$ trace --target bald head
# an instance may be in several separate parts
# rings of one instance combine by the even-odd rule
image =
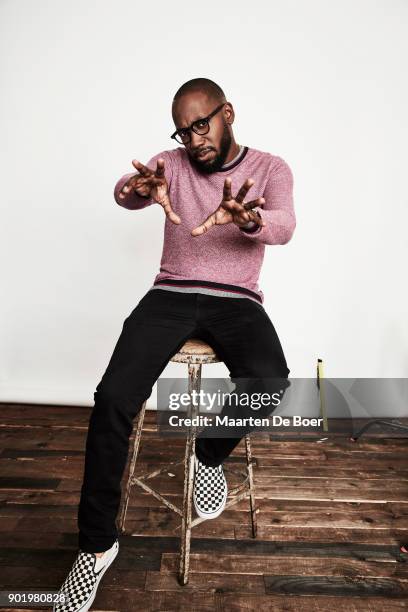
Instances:
[[[173,109],[175,103],[181,98],[187,94],[200,92],[206,95],[209,100],[217,105],[227,101],[224,93],[220,86],[210,79],[204,78],[196,78],[188,81],[179,88],[176,93],[173,100]]]

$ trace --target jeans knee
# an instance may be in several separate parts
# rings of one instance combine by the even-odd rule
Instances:
[[[108,419],[120,417],[133,420],[140,410],[144,402],[150,394],[146,394],[142,389],[137,392],[127,392],[122,388],[112,384],[108,381],[99,383],[94,393],[95,409],[105,414]]]
[[[105,373],[96,387],[94,395],[95,400],[99,399],[108,402],[123,400],[137,402],[141,399],[143,400],[149,397],[152,391],[152,386],[150,386],[136,376],[125,375],[114,372],[115,373]]]
[[[99,403],[108,404],[113,403],[121,399],[121,395],[120,390],[110,387],[107,385],[99,386],[99,384],[94,393],[94,399],[95,403]]]

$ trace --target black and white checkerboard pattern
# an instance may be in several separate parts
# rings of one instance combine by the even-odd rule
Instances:
[[[68,598],[67,604],[57,603],[54,608],[55,612],[76,612],[84,607],[91,597],[97,584],[99,573],[94,572],[96,557],[93,553],[89,553],[80,551],[76,559],[70,572],[62,586],[60,592],[65,593]]]
[[[227,485],[223,470],[222,465],[215,467],[210,467],[203,464],[195,456],[195,468],[194,491],[193,490],[194,501],[200,512],[210,515],[218,512],[225,506],[227,495]]]

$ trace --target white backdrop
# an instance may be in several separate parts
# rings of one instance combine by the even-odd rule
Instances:
[[[211,78],[220,84],[236,111],[235,133],[237,142],[279,155],[289,163],[294,174],[297,227],[291,242],[284,246],[267,246],[260,285],[266,296],[265,307],[280,336],[292,377],[314,377],[317,357],[324,359],[326,377],[404,377],[408,370],[407,290],[403,272],[407,261],[408,200],[406,187],[407,99],[406,59],[408,55],[407,21],[408,3],[404,0],[328,0],[209,1],[200,5],[181,0],[170,3],[96,0],[1,0],[0,5],[1,85],[1,252],[2,272],[0,376],[0,400],[92,405],[94,389],[106,367],[126,316],[150,287],[159,268],[164,218],[159,205],[142,211],[126,211],[113,201],[113,186],[121,175],[132,170],[132,157],[146,162],[155,153],[173,147],[170,102],[179,85],[196,76]],[[163,375],[185,375],[183,366],[170,364]],[[211,366],[211,376],[228,375],[225,366]]]

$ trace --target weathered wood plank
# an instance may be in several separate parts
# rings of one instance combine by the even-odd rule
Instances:
[[[201,573],[211,573],[255,575],[296,576],[355,577],[397,578],[406,581],[408,586],[408,563],[398,563],[393,560],[359,560],[342,558],[301,556],[263,555],[216,555],[201,553],[193,553],[190,557],[190,568],[192,572]],[[177,572],[179,558],[177,554],[171,553],[163,553],[160,572]]]
[[[312,483],[301,485],[289,482],[278,484],[272,482],[256,484],[256,497],[270,499],[283,499],[306,500],[308,499],[353,502],[376,501],[380,503],[384,503],[389,501],[402,502],[408,503],[408,487],[395,486],[395,488],[386,487],[383,489],[378,486],[371,485],[369,480],[361,484],[361,488],[357,483],[348,483],[346,487],[341,485],[335,486],[333,482],[328,486],[316,486]]]
[[[28,543],[32,549],[36,549],[40,548],[48,550],[49,549],[57,549],[59,550],[64,548],[77,549],[77,544],[78,538],[76,533],[72,539],[72,542],[67,544],[67,541],[64,533],[53,533],[34,531],[22,531],[13,529],[1,534],[1,548],[11,548],[15,549],[20,548],[27,548]]]
[[[215,593],[210,593],[183,591],[175,593],[174,591],[159,591],[141,592],[131,589],[113,589],[102,585],[98,592],[93,605],[95,612],[99,610],[121,612],[125,612],[129,611],[136,612],[174,612],[184,610],[190,612],[217,612],[221,610],[218,603],[219,599],[219,595]]]
[[[318,527],[322,528],[331,527],[341,528],[376,529],[393,528],[406,529],[408,535],[408,516],[394,517],[386,512],[361,510],[340,512],[335,510],[331,511],[327,511],[315,512],[316,511],[291,513],[285,512],[264,512],[260,511],[258,515],[258,524],[264,526],[271,525],[275,525],[305,528],[306,527]]]
[[[156,510],[149,510],[146,517],[142,519],[137,520],[130,519],[126,521],[126,533],[135,536],[144,535],[157,536],[161,535],[166,536],[180,536],[181,532],[181,519],[169,510],[154,509]],[[219,520],[217,521],[204,521],[193,528],[193,536],[200,537],[235,538],[234,526],[232,525],[230,520]]]
[[[65,549],[22,548],[2,547],[0,551],[0,566],[11,568],[30,568],[34,567],[39,568],[62,568],[66,571],[69,571],[77,555],[77,550]],[[161,562],[161,553],[158,551],[144,551],[139,553],[127,547],[121,548],[120,552],[112,566],[120,570],[137,570],[139,571],[152,570],[159,571]]]
[[[258,593],[265,594],[265,584],[262,576],[258,575],[247,575],[244,583],[241,576],[232,574],[202,573],[198,574],[190,571],[188,584],[183,586],[178,583],[176,571],[171,573],[154,572],[148,571],[146,578],[145,591],[193,591],[210,593],[223,592]]]
[[[50,478],[42,478],[38,472],[33,477],[19,476],[0,476],[0,489],[20,489],[25,490],[29,489],[38,490],[38,489],[51,491],[56,489],[60,484],[60,479]]]
[[[317,595],[334,595],[338,597],[343,597],[352,595],[357,596],[380,596],[390,598],[399,598],[408,596],[408,583],[400,580],[395,580],[377,577],[376,579],[358,576],[333,577],[321,576],[306,577],[295,575],[280,575],[278,576],[264,576],[266,591],[269,593],[282,593],[298,595],[302,594]]]
[[[407,535],[407,530],[403,529],[351,529],[347,528],[339,529],[335,527],[322,529],[310,527],[306,529],[297,527],[265,526],[260,525],[258,532],[258,538],[265,541],[309,542],[335,543],[350,542],[357,544],[369,543],[383,545],[393,545],[397,546],[400,542],[405,542]],[[237,539],[245,538],[247,539],[251,537],[250,528],[243,526],[235,526],[235,535]]]
[[[6,505],[12,504],[31,505],[44,505],[55,506],[64,505],[77,507],[80,499],[80,491],[67,492],[63,491],[31,491],[15,489],[10,489],[6,491],[0,491],[0,517],[1,515],[1,508]],[[133,508],[146,508],[165,507],[159,500],[137,488],[132,491],[129,508],[129,512],[133,512]],[[171,500],[177,505],[182,506],[182,491],[177,495],[172,495]],[[246,502],[245,511],[248,511],[248,502]]]
[[[229,612],[272,612],[333,612],[333,608],[338,612],[394,612],[406,610],[406,601],[404,597],[400,599],[391,599],[387,597],[351,596],[334,597],[315,594],[309,596],[281,595],[246,595],[225,593],[221,595],[223,608]]]
[[[38,565],[30,566],[3,566],[1,569],[1,582],[3,590],[11,589],[28,590],[59,590],[71,566],[70,565],[48,566],[46,572],[37,560]],[[130,570],[122,570],[117,568],[115,561],[105,574],[103,581],[103,585],[118,589],[127,588],[131,588],[135,590],[145,590],[146,572],[143,570],[138,570],[134,568]]]
[[[334,481],[346,479],[347,480],[357,479],[362,480],[378,480],[390,482],[399,481],[404,482],[408,485],[408,464],[405,470],[372,468],[374,469],[360,469],[355,466],[336,467],[335,469],[327,462],[323,465],[317,464],[311,468],[303,465],[291,466],[277,472],[269,466],[256,466],[255,469],[257,478],[260,479],[274,477],[280,477],[300,479],[306,478],[318,480],[322,480],[329,479]]]

